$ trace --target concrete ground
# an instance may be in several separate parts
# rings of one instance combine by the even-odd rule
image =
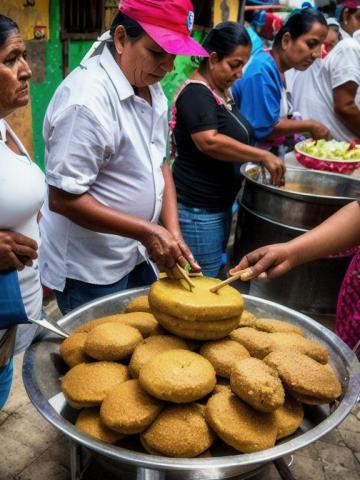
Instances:
[[[15,376],[12,390],[9,400],[0,414],[0,480],[70,480],[70,444],[68,440],[40,416],[27,397],[22,381],[21,370],[23,355],[18,355],[15,360]],[[317,442],[299,451],[295,455],[290,469],[296,480],[360,480],[360,405],[357,405],[341,426]],[[271,466],[268,470],[258,476],[255,480],[282,480],[275,467]],[[46,307],[50,318],[54,319],[59,315],[55,305],[53,301]],[[101,474],[94,476],[90,472],[83,480],[95,478],[104,480],[112,478]]]

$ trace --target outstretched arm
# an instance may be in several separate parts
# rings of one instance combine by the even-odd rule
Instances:
[[[355,201],[345,206],[314,229],[288,242],[265,246],[258,249],[246,255],[235,268],[229,271],[231,275],[240,270],[251,267],[252,271],[252,278],[256,278],[260,280],[276,278],[284,274],[296,266],[320,258],[327,256],[360,244],[360,207],[359,202]]]

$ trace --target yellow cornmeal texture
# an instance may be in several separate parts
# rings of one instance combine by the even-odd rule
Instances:
[[[277,428],[271,413],[258,412],[239,399],[236,395],[225,392],[221,392],[211,397],[208,402],[205,413],[206,419],[212,428],[223,441],[242,453],[249,453],[259,451],[274,446],[276,440]]]
[[[102,362],[97,362],[77,365],[68,371],[65,375],[62,381],[62,389],[63,393],[70,405],[76,408],[90,407],[100,405],[109,391],[118,384],[128,380],[128,371],[126,366],[117,363],[104,361]]]
[[[255,409],[262,412],[272,412],[284,404],[285,398],[285,392],[279,377],[277,371],[267,365],[261,360],[254,358],[248,358],[236,362],[231,372],[230,383],[232,391],[240,398]]]
[[[259,331],[254,328],[248,327],[241,327],[231,332],[229,336],[231,339],[238,342],[248,350],[251,356],[262,359],[267,355],[273,350],[273,345],[270,339],[270,334],[265,332]]]
[[[124,310],[124,313],[135,312],[147,312],[151,313],[148,297],[147,295],[143,295],[135,298],[130,301],[127,305]]]
[[[60,354],[63,359],[70,368],[81,363],[87,363],[93,361],[89,356],[87,356],[84,350],[87,333],[78,333],[71,335],[62,342],[60,346]]]
[[[311,396],[307,395],[303,395],[295,392],[290,389],[287,389],[288,393],[296,400],[301,403],[307,405],[320,405],[328,403],[329,402],[325,399],[318,398]]]
[[[342,390],[341,385],[334,372],[325,365],[322,365],[306,355],[293,351],[274,351],[263,360],[269,365],[277,370],[281,379],[286,386],[293,391],[302,395],[307,395],[329,401],[334,400],[341,395]]]
[[[308,356],[321,363],[326,364],[328,361],[328,351],[320,342],[306,338],[304,338],[296,334],[290,333],[270,333],[270,340],[272,344],[272,350],[287,349],[290,347],[289,350],[292,351],[296,350]]]
[[[132,353],[137,345],[144,339],[138,330],[127,325],[112,323],[107,323],[98,326],[88,333],[85,344],[85,350],[86,354],[98,360],[115,361],[129,357]]]
[[[141,368],[139,378],[141,386],[151,395],[159,399],[169,401],[176,403],[189,403],[198,400],[202,398],[212,391],[216,383],[216,376],[215,371],[210,362],[198,354],[187,350],[182,350],[178,349],[158,354],[149,362]]]
[[[140,433],[152,424],[163,408],[163,403],[147,394],[140,386],[138,380],[129,380],[113,388],[105,398],[101,405],[100,414],[102,420],[105,425],[110,428],[124,434],[135,434]]]
[[[152,336],[144,340],[138,344],[134,351],[129,364],[129,370],[132,377],[136,379],[139,375],[140,369],[158,354],[167,351],[177,349],[188,349],[188,346],[185,340],[171,335],[161,335],[157,336]]]
[[[257,318],[254,314],[246,310],[244,310],[240,318],[239,326],[244,327],[252,327],[255,322]]]
[[[143,336],[146,337],[153,333],[158,326],[158,323],[155,318],[151,313],[143,312],[131,312],[133,313],[120,314],[103,317],[87,322],[79,326],[75,331],[75,333],[84,332],[89,332],[98,326],[107,323],[112,323],[128,325],[138,329]]]
[[[242,359],[250,357],[250,355],[246,348],[237,342],[229,339],[224,339],[211,342],[205,342],[198,352],[213,365],[217,375],[227,378],[230,378],[230,374],[234,363]]]
[[[174,334],[188,339],[207,340],[213,340],[223,338],[230,333],[233,329],[237,327],[239,322],[239,317],[233,317],[229,319],[216,321],[188,321],[180,319],[154,309],[154,314],[161,325],[170,332]]]
[[[78,429],[87,434],[97,439],[110,444],[114,444],[123,438],[125,436],[108,428],[103,424],[100,418],[99,409],[97,408],[86,408],[81,411],[76,421],[75,425]]]
[[[118,320],[125,325],[131,326],[139,330],[141,334],[145,337],[149,336],[157,327],[158,323],[153,314],[146,312],[133,312],[129,313],[124,313],[122,317]]]
[[[181,458],[192,458],[198,456],[210,448],[216,437],[214,433],[207,424],[204,417],[204,407],[197,404],[186,405],[170,406],[165,409],[148,429],[141,436],[141,441],[145,449],[151,453],[165,456]]]
[[[264,331],[270,333],[294,333],[300,335],[304,337],[304,331],[299,327],[290,323],[280,320],[273,319],[269,318],[259,318],[254,322],[253,327],[259,330]]]
[[[219,283],[221,280],[204,277],[193,277],[192,280],[196,286],[191,291],[180,281],[166,278],[157,281],[151,286],[149,294],[149,302],[152,310],[155,309],[181,319],[189,321],[197,320],[202,321],[222,320],[241,315],[244,307],[244,302],[240,293],[235,289],[229,286],[225,286],[216,293],[210,293],[209,288]]]
[[[277,440],[279,440],[293,434],[300,426],[304,418],[304,411],[302,405],[297,401],[287,394],[284,405],[275,410],[273,414],[277,428]]]
[[[98,318],[93,320],[91,320],[82,324],[75,329],[73,333],[87,333],[99,325],[101,325],[105,323],[117,322],[122,318],[123,314],[115,314],[117,315],[112,315]]]

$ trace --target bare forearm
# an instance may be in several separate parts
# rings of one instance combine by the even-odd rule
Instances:
[[[169,231],[174,235],[180,234],[180,229],[179,225],[177,205],[176,192],[175,185],[173,179],[172,173],[167,163],[165,162],[162,168],[164,179],[165,185],[163,197],[163,204],[160,217],[161,221],[165,228]]]
[[[281,136],[285,136],[296,133],[303,133],[310,132],[312,128],[312,122],[309,120],[292,120],[284,118],[282,119],[275,125],[271,134],[266,137],[266,140],[274,140]]]
[[[87,193],[79,196],[69,194],[53,187],[50,187],[50,197],[49,201],[51,210],[68,218],[75,223],[86,229],[102,233],[114,234],[131,238],[141,241],[151,225],[150,223],[141,218],[122,213],[108,207],[97,201],[94,197]]]
[[[360,244],[360,207],[358,202],[352,202],[341,209],[317,227],[303,235],[289,242],[288,245],[294,256],[294,265],[298,265],[342,251]]]
[[[354,102],[353,104],[346,107],[340,109],[336,109],[335,112],[338,116],[342,123],[353,133],[355,137],[360,138],[360,110]]]
[[[235,140],[228,136],[218,133],[209,138],[206,144],[199,144],[195,141],[197,148],[213,158],[223,161],[244,163],[249,161],[256,162],[262,162],[265,154],[264,150],[250,146]],[[195,134],[193,138],[197,135]]]

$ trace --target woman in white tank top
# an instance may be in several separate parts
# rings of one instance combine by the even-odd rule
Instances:
[[[0,15],[0,272],[5,280],[7,270],[15,268],[18,272],[20,292],[26,316],[33,319],[39,319],[41,314],[42,300],[42,292],[37,261],[37,251],[39,243],[39,233],[37,217],[45,196],[45,185],[44,176],[38,166],[34,164],[20,141],[3,118],[29,102],[29,80],[32,75],[26,60],[25,44],[15,23],[7,17]],[[0,409],[5,402],[10,390],[12,371],[12,355],[25,349],[31,342],[37,327],[31,324],[24,324],[0,331]]]

